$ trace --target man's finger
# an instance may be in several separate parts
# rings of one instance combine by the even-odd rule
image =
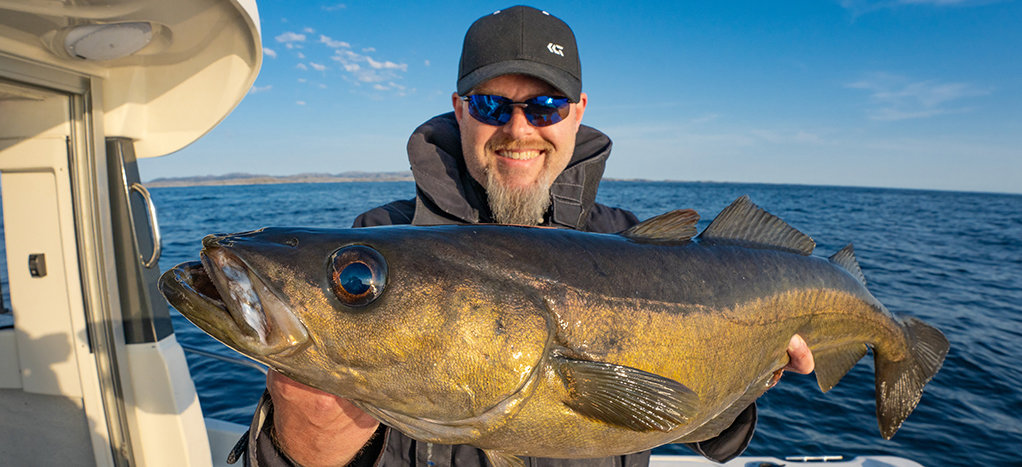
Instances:
[[[790,340],[787,350],[789,357],[789,363],[784,368],[784,370],[790,370],[802,374],[808,374],[814,371],[815,367],[814,358],[811,351],[806,343],[800,335],[796,334]]]

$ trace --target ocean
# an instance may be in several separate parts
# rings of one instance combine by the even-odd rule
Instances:
[[[897,455],[928,465],[1022,465],[1017,449],[1022,445],[1022,223],[1022,195],[795,185],[606,181],[601,187],[598,202],[633,210],[641,220],[677,208],[692,208],[701,213],[700,230],[731,201],[746,193],[756,203],[816,239],[817,255],[828,256],[852,241],[872,293],[894,313],[918,317],[943,330],[952,345],[942,370],[927,386],[920,404],[891,441],[881,439],[875,416],[872,356],[865,357],[830,393],[821,394],[812,375],[786,374],[780,383],[759,400],[759,425],[747,455]],[[269,226],[348,227],[358,213],[392,200],[414,197],[414,185],[409,182],[298,184],[171,188],[152,188],[164,241],[160,270],[197,258],[201,239],[207,233],[244,231]],[[264,386],[262,373],[188,352],[188,359],[205,415],[247,424]],[[172,311],[177,338],[182,344],[225,355],[236,355]],[[656,452],[691,454],[684,446],[665,446]]]

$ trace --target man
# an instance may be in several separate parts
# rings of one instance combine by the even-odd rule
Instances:
[[[479,19],[468,30],[463,47],[456,93],[451,96],[454,112],[435,117],[416,129],[409,142],[408,153],[416,183],[416,198],[383,205],[357,217],[355,227],[395,224],[423,225],[488,222],[552,226],[597,232],[619,232],[639,222],[632,213],[595,203],[596,192],[612,143],[600,131],[580,125],[589,99],[581,90],[580,66],[574,35],[566,24],[545,12],[518,5]],[[247,463],[255,465],[286,465],[292,462],[308,466],[353,465],[483,465],[485,454],[470,446],[442,446],[419,442],[382,425],[348,401],[307,387],[271,371],[267,378],[268,393],[260,403],[249,434],[231,454],[236,459],[244,449]],[[716,438],[690,445],[695,451],[721,462],[742,453],[751,438],[756,420],[754,403],[738,416],[734,424]],[[532,459],[532,465],[647,465],[650,452],[608,458],[580,460]],[[812,358],[804,342],[796,336],[789,348],[793,370],[806,373],[812,370]]]

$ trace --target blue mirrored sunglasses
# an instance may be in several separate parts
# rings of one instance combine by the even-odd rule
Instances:
[[[480,122],[488,125],[501,126],[510,121],[514,107],[521,107],[528,122],[533,126],[542,127],[556,124],[568,116],[570,111],[570,100],[565,97],[537,96],[522,102],[515,102],[508,98],[494,95],[473,94],[475,95],[461,96],[461,100],[467,101],[470,115]]]

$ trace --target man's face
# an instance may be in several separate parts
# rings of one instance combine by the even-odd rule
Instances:
[[[475,120],[468,112],[467,103],[461,100],[455,93],[452,97],[456,117],[460,127],[463,152],[468,169],[472,177],[485,187],[489,178],[508,189],[526,189],[548,180],[546,188],[567,165],[573,153],[576,133],[581,122],[588,96],[582,93],[579,102],[571,105],[570,114],[563,121],[544,127],[534,127],[527,121],[521,108],[515,107],[510,121],[502,126],[493,126]],[[524,75],[503,75],[487,81],[473,90],[473,94],[488,94],[501,96],[520,102],[539,95],[560,96],[558,92],[544,81]]]

